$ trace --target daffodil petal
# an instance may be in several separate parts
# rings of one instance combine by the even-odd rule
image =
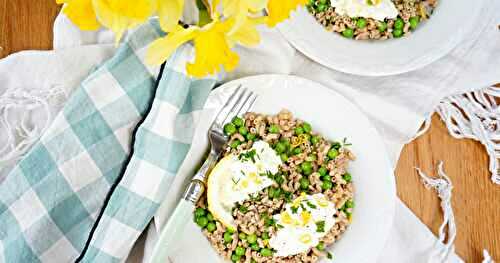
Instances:
[[[231,42],[231,45],[238,43],[245,46],[250,47],[254,46],[260,43],[261,38],[256,26],[265,22],[264,18],[247,18],[242,26],[241,26],[234,31],[228,34],[228,38]]]
[[[267,7],[268,14],[267,21],[268,26],[273,27],[290,17],[290,13],[296,9],[300,6],[306,4],[308,0],[289,0],[285,1],[279,0],[269,0]]]
[[[154,10],[155,4],[154,6],[153,0],[92,0],[98,21],[115,33],[116,44],[117,44],[126,30],[136,27],[147,20]]]
[[[177,27],[174,31],[170,33],[166,36],[162,38],[155,40],[148,48],[146,56],[146,63],[153,65],[158,65],[162,63],[167,60],[174,51],[181,45],[193,39],[200,31],[198,27],[193,27],[186,29],[180,28],[182,27]]]
[[[174,30],[182,16],[184,7],[184,0],[157,0],[158,6],[157,10],[159,17],[160,25],[163,30],[167,32],[170,32]]]
[[[227,71],[232,71],[239,64],[239,58],[238,54],[231,50],[226,35],[228,23],[216,21],[204,27],[198,36],[194,39],[195,51],[195,59],[193,63],[188,63],[186,66],[187,73],[195,77],[203,77],[209,74],[214,74],[221,70],[221,66]]]
[[[269,0],[247,0],[249,8],[249,10],[253,12],[257,12],[262,10],[266,7]]]
[[[68,1],[58,0],[58,4],[65,3],[67,4],[63,8],[63,13],[77,26],[82,30],[96,30],[100,28],[100,25],[96,18],[96,15],[92,4],[92,0],[76,0]]]
[[[241,2],[241,0],[222,0],[223,12],[224,16],[228,17],[232,16],[237,13],[238,10]]]

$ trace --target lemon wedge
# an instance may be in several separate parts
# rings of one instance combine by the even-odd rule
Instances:
[[[217,164],[212,170],[208,177],[207,184],[207,198],[208,208],[212,215],[226,227],[233,231],[237,230],[234,221],[234,219],[231,214],[232,208],[225,204],[223,199],[224,195],[222,194],[224,185],[231,183],[232,174],[229,172],[232,161],[231,162],[232,156],[228,155],[219,161]]]

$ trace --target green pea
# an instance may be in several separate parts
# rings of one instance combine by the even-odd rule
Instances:
[[[305,123],[302,124],[303,130],[305,133],[310,133],[312,130],[312,128],[310,124],[305,122]]]
[[[298,173],[302,173],[302,168],[299,166],[296,167],[296,172]]]
[[[269,235],[268,232],[263,232],[261,236],[263,238],[261,239],[267,240],[265,239],[269,239]]]
[[[258,244],[256,243],[252,243],[252,245],[250,246],[252,250],[256,251],[260,250],[260,248]]]
[[[294,130],[294,131],[296,135],[300,135],[304,133],[304,129],[300,126],[298,128],[297,126]]]
[[[298,154],[302,153],[302,149],[299,147],[297,147],[293,149],[293,154],[297,155]]]
[[[328,190],[332,188],[333,186],[332,182],[328,180],[327,181],[323,181],[322,186],[321,186],[323,190]]]
[[[302,170],[305,175],[309,175],[313,172],[312,167],[313,169],[311,162],[303,162],[301,165]]]
[[[320,137],[318,136],[313,136],[311,139],[311,143],[314,145],[318,144],[320,140]]]
[[[195,211],[195,217],[198,217],[205,216],[206,212],[206,210],[202,208],[197,208]]]
[[[245,127],[241,127],[238,129],[238,133],[244,136],[246,136],[248,133],[248,129]]]
[[[303,177],[303,178],[300,179],[299,182],[301,189],[305,190],[308,189],[309,185],[310,184],[308,179]]]
[[[236,128],[234,124],[230,123],[228,123],[224,125],[224,133],[229,136],[235,133],[236,132]]]
[[[272,251],[270,249],[266,248],[262,248],[260,251],[260,254],[265,257],[268,257],[272,255]]]
[[[409,19],[410,27],[413,31],[414,30],[416,29],[420,21],[420,17],[416,16],[414,17],[412,17]]]
[[[319,242],[317,246],[316,247],[318,250],[323,251],[325,247],[324,246],[324,242]]]
[[[326,5],[321,4],[317,6],[317,11],[322,12],[323,12],[329,7]]]
[[[241,143],[240,141],[236,139],[237,140],[235,140],[230,143],[230,147],[234,149],[236,149]]]
[[[274,133],[275,134],[280,132],[280,129],[278,125],[274,124],[272,124],[269,128],[269,132],[272,133]]]
[[[319,0],[319,2],[318,0],[319,4],[327,4],[327,0]]]
[[[242,232],[241,233],[240,232],[238,236],[240,240],[245,240],[246,238],[246,234]]]
[[[254,141],[256,139],[256,135],[251,133],[247,133],[246,138],[248,141]]]
[[[232,121],[233,124],[237,127],[242,127],[244,124],[244,120],[242,118],[235,116]]]
[[[361,29],[366,27],[367,23],[366,19],[363,18],[359,18],[356,23],[356,27]]]
[[[381,33],[385,31],[386,31],[387,27],[387,23],[385,21],[381,21],[380,23],[379,21],[378,28],[379,32],[381,32]]]
[[[243,256],[245,253],[245,249],[243,247],[239,246],[237,248],[236,246],[235,253],[235,254],[239,256]]]
[[[232,254],[231,259],[233,262],[236,262],[240,260],[241,256],[240,256],[236,254]]]
[[[208,223],[208,219],[204,216],[203,216],[196,218],[196,222],[198,225],[199,226],[202,228],[206,227]]]
[[[207,213],[207,215],[206,216],[209,221],[214,221],[214,218],[212,214],[211,213]]]
[[[289,139],[283,137],[283,138],[280,139],[280,142],[284,144],[285,146],[289,147],[290,146],[290,142]]]
[[[247,236],[247,240],[249,244],[253,244],[256,243],[257,239],[257,235],[255,234],[250,234]]]
[[[331,159],[333,159],[337,157],[339,153],[338,152],[336,149],[333,148],[329,150],[327,156]]]
[[[323,175],[325,176],[320,176],[320,180],[323,181],[330,181],[331,179],[330,175]]]
[[[283,162],[287,162],[288,160],[288,155],[286,153],[282,153],[280,156],[280,157],[282,161]]]
[[[348,182],[348,183],[352,181],[352,177],[350,173],[346,173],[343,175],[343,179],[347,182]]]
[[[397,38],[401,37],[403,35],[403,31],[400,29],[395,29],[394,31],[393,29],[393,33],[392,31],[394,37]]]
[[[286,145],[284,143],[280,142],[278,142],[275,147],[276,152],[278,152],[280,154],[286,151]]]
[[[232,241],[233,239],[232,234],[228,231],[225,232],[223,237],[225,242],[228,243]]]
[[[400,29],[401,31],[404,27],[404,23],[403,19],[399,18],[398,17],[394,23],[394,28],[396,29]]]
[[[206,229],[210,232],[212,232],[216,230],[216,224],[212,222],[209,222],[207,225]]]
[[[347,202],[346,200],[345,207],[348,208],[354,208],[354,202],[352,200],[348,200]]]
[[[327,168],[323,166],[321,166],[318,170],[318,171],[321,176],[325,176],[328,172]]]
[[[308,5],[313,6],[315,5],[316,1],[317,0],[309,0]]]
[[[347,38],[352,38],[354,35],[354,30],[350,28],[346,28],[342,33],[343,36]]]

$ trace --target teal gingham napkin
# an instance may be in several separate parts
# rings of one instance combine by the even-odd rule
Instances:
[[[191,58],[192,48],[184,45],[160,68],[145,65],[144,58],[148,44],[162,34],[154,20],[135,30],[112,58],[87,77],[72,96],[47,132],[10,174],[0,184],[0,262],[72,262],[80,258],[82,262],[121,262],[126,258],[136,240],[151,220],[164,197],[189,149],[198,116],[196,112],[202,108],[209,93],[215,84],[215,79],[192,79],[184,73],[184,63]],[[161,79],[156,84],[156,78],[160,73]]]

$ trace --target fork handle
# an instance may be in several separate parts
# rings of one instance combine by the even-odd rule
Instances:
[[[203,164],[197,172],[193,177],[182,198],[193,203],[198,202],[206,188],[205,184],[208,172],[215,164],[219,156],[211,151]]]
[[[161,230],[160,235],[156,244],[153,251],[151,258],[150,263],[163,263],[170,262],[169,257],[173,251],[175,251],[185,229],[187,224],[191,218],[195,205],[187,200],[181,199],[170,218],[163,229]]]

